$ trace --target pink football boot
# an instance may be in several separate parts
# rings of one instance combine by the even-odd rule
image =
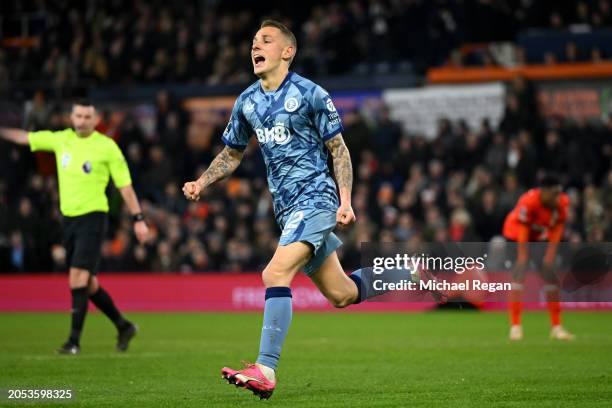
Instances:
[[[222,378],[228,381],[229,384],[233,384],[239,387],[243,387],[251,391],[262,399],[268,399],[272,394],[276,386],[276,382],[270,381],[262,372],[256,364],[248,363],[244,363],[245,368],[241,370],[236,370],[226,367],[221,370]]]

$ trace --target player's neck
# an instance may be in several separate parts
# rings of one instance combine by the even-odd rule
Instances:
[[[78,138],[87,138],[91,136],[95,131],[90,132],[92,133],[87,134],[83,134],[75,131],[75,135],[76,134]]]
[[[287,67],[280,67],[273,71],[267,73],[261,77],[261,85],[264,91],[269,92],[277,90],[283,82],[289,73]]]

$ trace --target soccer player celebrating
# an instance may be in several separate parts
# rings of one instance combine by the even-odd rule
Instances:
[[[292,32],[280,22],[265,20],[253,39],[251,55],[254,73],[260,78],[238,97],[222,139],[226,146],[214,159],[207,170],[195,181],[185,183],[182,190],[189,200],[198,200],[203,189],[232,173],[238,167],[251,134],[256,134],[267,168],[268,185],[273,197],[273,206],[276,219],[282,231],[277,249],[261,276],[266,289],[264,312],[259,354],[255,364],[248,364],[242,371],[223,367],[222,375],[228,382],[247,388],[262,398],[269,398],[276,386],[275,371],[292,316],[292,297],[290,285],[297,272],[303,269],[329,301],[336,307],[342,308],[381,293],[368,289],[363,269],[346,276],[335,253],[341,242],[332,231],[337,225],[346,226],[356,221],[351,204],[352,170],[350,156],[341,133],[343,129],[339,115],[328,93],[315,83],[288,70],[296,52],[296,39]],[[327,151],[331,152],[339,196],[327,164]]]
[[[529,263],[529,242],[548,242],[542,261],[541,275],[546,283],[544,287],[552,326],[550,334],[551,338],[561,340],[570,340],[575,337],[561,325],[558,280],[554,273],[553,268],[558,245],[563,234],[564,224],[568,214],[569,200],[568,196],[561,191],[561,187],[557,178],[553,176],[547,176],[542,180],[541,187],[529,190],[520,197],[514,209],[507,215],[503,228],[503,234],[506,239],[517,243],[517,257],[512,276],[512,289],[509,302],[510,308],[511,325],[509,339],[515,341],[523,339],[523,330],[521,324],[522,300],[524,275]]]
[[[69,268],[69,284],[72,296],[72,311],[71,328],[68,340],[56,351],[61,354],[77,355],[80,351],[80,338],[87,312],[89,299],[114,323],[118,331],[117,351],[126,351],[130,340],[136,335],[137,327],[122,316],[110,296],[98,283],[96,271],[107,226],[108,201],[105,192],[110,175],[133,216],[135,234],[140,243],[146,241],[148,230],[137,197],[131,183],[130,173],[122,152],[112,139],[94,130],[100,119],[95,108],[89,101],[81,100],[72,104],[71,120],[74,127],[56,132],[49,131],[27,132],[20,129],[0,128],[0,137],[21,145],[29,144],[32,151],[50,151],[55,153],[59,180],[60,209],[63,216],[64,244],[67,251],[67,261]]]

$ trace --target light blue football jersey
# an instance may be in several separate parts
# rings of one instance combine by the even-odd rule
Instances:
[[[222,139],[225,144],[235,149],[245,149],[252,134],[256,135],[266,164],[268,185],[274,201],[274,210],[277,220],[297,206],[309,206],[336,211],[339,204],[336,186],[327,164],[328,152],[325,142],[343,131],[340,117],[327,91],[313,82],[293,72],[289,73],[277,90],[272,92],[265,92],[258,81],[251,85],[237,98],[228,124],[224,132]]]

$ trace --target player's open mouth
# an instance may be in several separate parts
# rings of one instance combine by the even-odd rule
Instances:
[[[254,55],[253,58],[254,66],[257,67],[261,67],[264,63],[266,58],[260,55]]]

